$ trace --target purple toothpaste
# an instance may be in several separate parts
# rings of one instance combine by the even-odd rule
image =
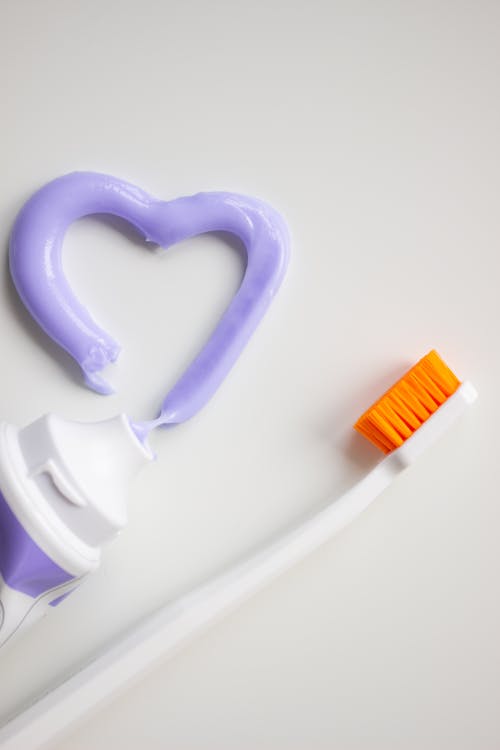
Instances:
[[[164,399],[156,420],[137,422],[124,415],[96,424],[73,422],[48,414],[21,430],[4,423],[0,424],[0,646],[59,602],[99,565],[102,546],[126,524],[126,495],[132,478],[153,456],[147,444],[148,433],[156,427],[183,422],[198,412],[215,392],[242,351],[283,280],[289,257],[289,235],[284,221],[274,209],[260,200],[227,192],[209,192],[162,202],[131,184],[107,175],[83,172],[66,175],[45,185],[29,199],[18,215],[10,240],[10,262],[12,277],[24,304],[46,333],[78,362],[87,385],[102,394],[112,391],[100,372],[118,357],[119,346],[107,332],[101,329],[74,295],[62,269],[62,248],[65,232],[74,220],[95,213],[116,215],[131,223],[146,239],[165,248],[196,234],[227,230],[241,239],[247,251],[247,267],[241,286],[205,346]]]

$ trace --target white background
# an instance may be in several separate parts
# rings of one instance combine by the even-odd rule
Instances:
[[[50,410],[79,419],[102,419],[124,410],[137,417],[153,416],[164,393],[198,350],[236,289],[243,273],[242,255],[219,238],[201,237],[159,256],[97,218],[79,222],[68,233],[64,258],[70,281],[96,317],[125,347],[111,376],[119,395],[103,398],[83,389],[76,367],[31,324],[11,288],[7,268],[8,235],[17,211],[36,187],[75,168],[107,172],[129,180],[164,199],[216,188],[259,195],[284,212],[293,236],[293,257],[285,284],[241,359],[210,405],[190,423],[153,438],[160,459],[136,483],[130,505],[130,526],[107,552],[99,574],[0,659],[0,712],[3,717],[157,605],[208,577],[343,490],[378,460],[377,452],[351,432],[356,416],[407,367],[434,345],[462,377],[472,379],[482,398],[461,423],[341,536],[65,738],[51,750],[105,748],[171,750],[487,750],[500,747],[500,567],[498,474],[499,262],[500,6],[497,0],[312,0],[223,1],[85,0],[2,0],[0,6],[1,170],[0,414],[21,425]]]

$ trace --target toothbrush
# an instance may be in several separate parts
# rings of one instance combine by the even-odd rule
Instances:
[[[447,429],[477,397],[474,387],[468,382],[461,383],[435,351],[431,351],[410,370],[355,422],[355,429],[381,449],[385,456],[370,473],[343,496],[254,556],[147,617],[104,653],[47,694],[0,730],[0,746],[6,750],[21,750],[38,748],[108,698],[122,690],[155,664],[176,652],[191,639],[313,552],[351,522],[406,468]]]

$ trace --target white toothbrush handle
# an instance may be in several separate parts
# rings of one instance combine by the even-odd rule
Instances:
[[[35,750],[124,688],[161,660],[169,656],[191,639],[322,545],[353,520],[388,486],[398,473],[411,463],[451,425],[477,395],[470,383],[464,383],[403,445],[388,456],[362,480],[344,495],[298,527],[249,559],[142,620],[130,633],[0,729],[0,747],[6,750]]]
[[[188,628],[191,623],[196,627],[194,612],[198,613],[200,623],[206,618],[218,617],[219,613],[224,614],[304,559],[355,519],[392,481],[397,473],[403,469],[390,459],[386,459],[342,497],[332,502],[312,517],[294,529],[284,534],[273,543],[219,577],[196,589],[177,602],[192,616],[184,622]]]
[[[403,467],[389,457],[376,466],[374,470],[344,495],[298,527],[280,538],[268,547],[223,574],[164,607],[144,620],[108,650],[46,695],[0,730],[0,746],[6,750],[35,750],[106,699],[122,690],[151,667],[175,652],[193,637],[225,615],[288,569],[306,557],[357,517],[383,490]]]

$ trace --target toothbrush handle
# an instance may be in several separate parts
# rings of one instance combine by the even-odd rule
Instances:
[[[403,467],[389,457],[376,466],[373,471],[339,499],[334,501],[317,514],[248,559],[149,616],[107,651],[53,690],[0,730],[0,747],[4,750],[24,750],[29,747],[35,750],[65,728],[86,714],[111,695],[115,695],[160,660],[174,653],[193,637],[218,620],[294,565],[305,558],[352,521],[384,490]]]
[[[197,628],[195,613],[199,616],[199,624],[219,617],[232,609],[311,554],[358,517],[391,482],[400,468],[391,461],[385,460],[340,498],[329,503],[326,507],[249,558],[181,598],[178,603],[186,612],[185,626]]]

